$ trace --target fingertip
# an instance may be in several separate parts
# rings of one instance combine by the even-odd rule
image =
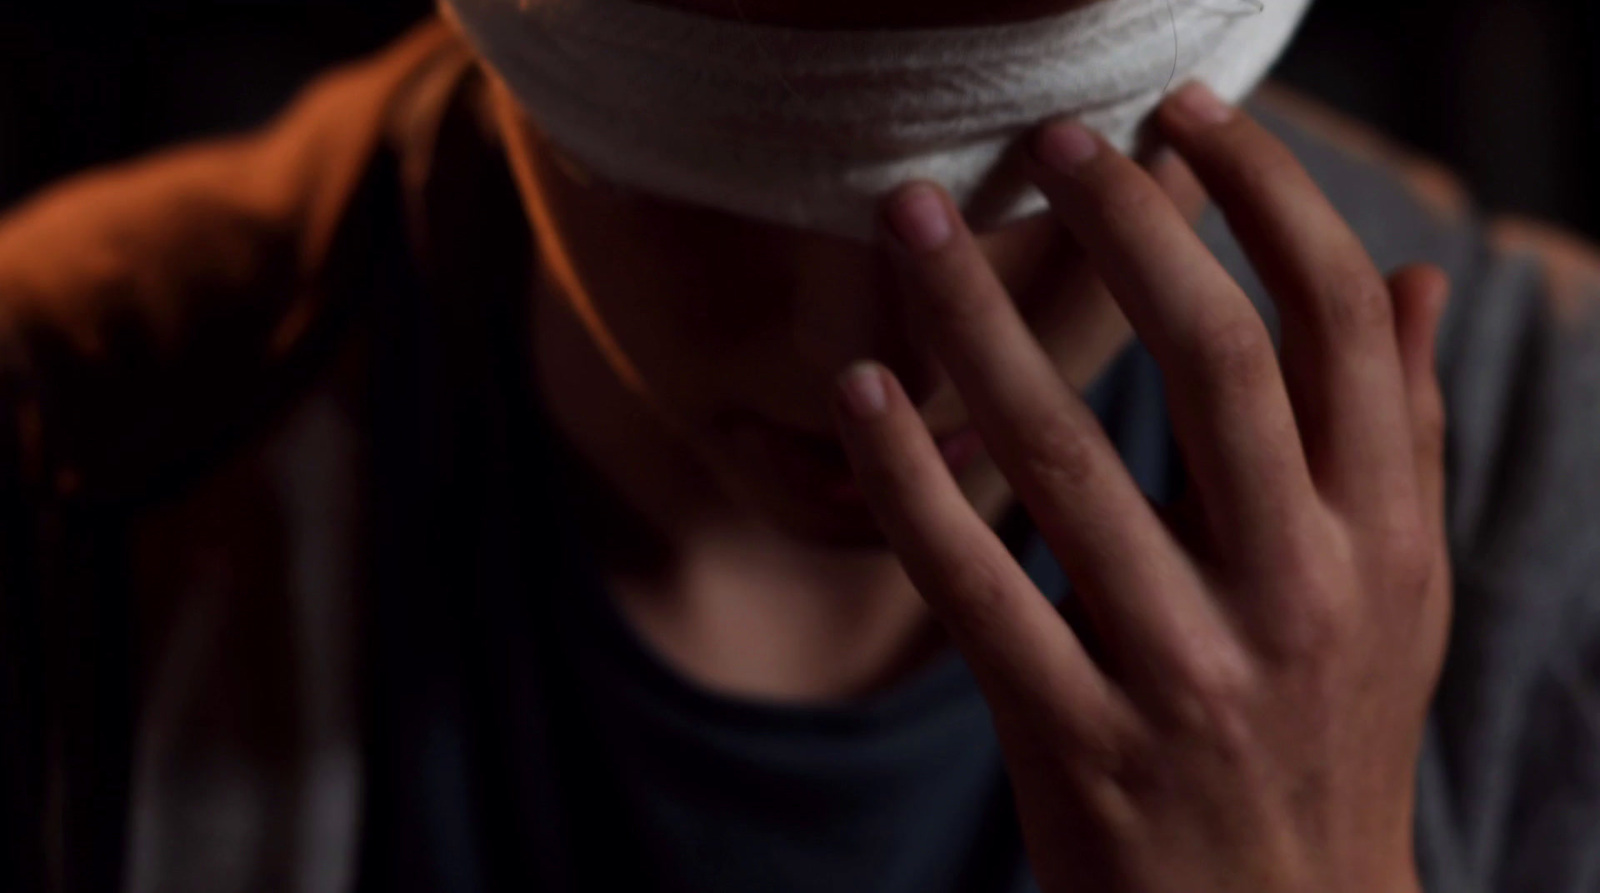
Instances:
[[[1233,118],[1236,111],[1234,107],[1226,102],[1211,88],[1202,81],[1191,80],[1177,89],[1162,102],[1161,111],[1164,120],[1186,130],[1200,130],[1225,124]]]
[[[888,195],[882,204],[880,215],[888,232],[900,246],[914,253],[921,254],[938,251],[951,242],[956,232],[955,213],[947,195],[937,183],[919,180],[903,184]]]
[[[1439,293],[1449,289],[1450,281],[1444,270],[1436,264],[1424,262],[1409,264],[1398,269],[1390,277],[1391,284],[1396,288],[1421,295],[1431,301],[1444,299]]]
[[[1035,131],[1029,145],[1033,160],[1054,174],[1074,176],[1082,166],[1092,161],[1102,152],[1104,147],[1101,139],[1086,127],[1074,120],[1068,118],[1050,121]]]
[[[1420,312],[1421,327],[1427,334],[1430,342],[1436,332],[1450,298],[1453,287],[1450,277],[1440,266],[1429,263],[1419,263],[1403,267],[1390,277],[1391,288],[1398,299],[1407,306],[1405,312],[1410,312],[1413,308]]]

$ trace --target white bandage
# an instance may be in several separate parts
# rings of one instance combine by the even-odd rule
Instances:
[[[754,25],[628,0],[441,0],[441,5],[547,138],[598,175],[627,187],[776,223],[864,240],[873,238],[875,205],[883,195],[909,179],[931,179],[945,185],[975,228],[986,229],[1041,211],[1046,199],[1021,175],[1019,137],[1046,118],[1070,113],[1126,151],[1136,149],[1142,124],[1169,88],[1200,78],[1228,100],[1239,100],[1259,81],[1287,44],[1311,0],[1105,0],[1048,18],[997,26],[915,30],[825,31]]]

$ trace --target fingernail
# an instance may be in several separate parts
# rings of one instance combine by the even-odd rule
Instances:
[[[914,250],[929,251],[942,247],[952,236],[952,226],[944,203],[929,186],[918,184],[907,188],[891,201],[887,215],[894,232],[901,241]]]
[[[887,409],[887,395],[883,378],[876,364],[869,361],[861,361],[852,365],[840,375],[838,382],[848,408],[860,420],[870,420],[882,415]]]
[[[1187,84],[1173,95],[1175,109],[1195,123],[1206,126],[1216,125],[1224,123],[1233,115],[1233,109],[1221,100],[1210,87],[1199,81],[1194,81]]]
[[[1099,153],[1099,144],[1093,134],[1080,124],[1068,121],[1049,124],[1042,129],[1034,142],[1034,151],[1039,160],[1051,168],[1063,173],[1070,173],[1079,166],[1094,158]]]

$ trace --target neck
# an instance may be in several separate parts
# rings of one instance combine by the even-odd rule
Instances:
[[[547,413],[569,447],[572,483],[582,515],[575,519],[596,550],[617,606],[639,635],[670,665],[696,683],[727,694],[791,702],[832,701],[857,697],[885,688],[925,664],[945,647],[944,639],[893,551],[887,549],[834,549],[790,538],[726,497],[689,452],[618,379],[568,305],[545,288],[535,302],[536,373]],[[1061,363],[1069,382],[1085,387],[1128,341],[1129,332],[1119,312],[1091,319]],[[986,457],[964,475],[963,486],[974,509],[994,527],[1016,503],[1007,481]]]
[[[698,684],[727,693],[794,702],[830,701],[866,694],[895,682],[944,646],[936,627],[892,550],[831,548],[790,538],[727,496],[703,465],[619,377],[554,281],[542,278],[534,299],[535,378],[552,424],[567,446],[582,515],[573,519],[596,548],[616,603],[633,627],[669,664]],[[1079,390],[1086,388],[1133,337],[1124,316],[1084,263],[1076,263],[1077,274],[1063,277],[1063,299],[1034,301],[1024,312],[1028,323],[1053,356],[1065,380]],[[994,527],[1016,503],[1003,475],[984,457],[963,476],[963,488],[976,512]],[[1191,175],[1158,164],[1158,178],[1194,218],[1205,201]],[[520,186],[527,194],[534,188],[526,145],[512,155]],[[511,131],[511,144],[516,150],[521,131]]]
[[[693,456],[615,376],[567,304],[545,292],[535,303],[536,375],[547,414],[565,441],[570,484],[586,541],[593,543],[610,593],[633,628],[670,665],[696,683],[724,693],[790,701],[833,700],[861,695],[890,684],[942,648],[942,639],[895,554],[887,549],[834,549],[790,538],[723,494]],[[1002,477],[984,499],[993,514],[1006,501]]]

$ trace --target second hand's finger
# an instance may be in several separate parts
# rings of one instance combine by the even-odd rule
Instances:
[[[1112,687],[1054,607],[1045,599],[991,528],[976,514],[948,470],[932,438],[894,376],[879,364],[862,362],[843,373],[834,402],[837,423],[862,492],[913,583],[943,623],[996,707],[1066,728],[1073,735],[1093,734],[1112,699]]]

